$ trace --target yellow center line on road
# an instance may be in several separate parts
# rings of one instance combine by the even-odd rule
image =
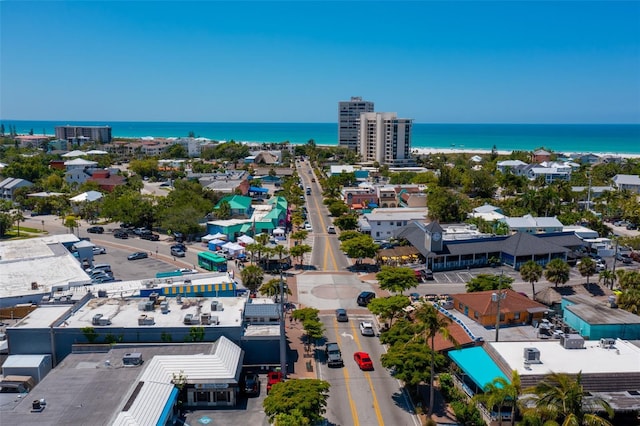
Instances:
[[[345,365],[342,369],[345,380],[345,389],[346,389],[351,411],[353,420],[353,426],[359,426],[359,421],[355,404],[352,398],[349,386],[349,377],[348,370]],[[339,333],[338,332],[338,324],[336,319],[334,317],[333,324],[336,337],[336,342],[340,348],[342,345]],[[344,357],[343,360],[344,363]]]
[[[379,426],[380,425],[384,425],[384,421],[382,417],[375,390],[372,382],[371,377],[369,372],[363,372],[368,382],[371,392],[373,400],[374,411],[375,411]],[[358,334],[358,330],[356,330],[354,322],[350,321],[351,328],[353,333],[354,339],[359,351],[362,352],[362,347],[359,338]]]
[[[328,259],[327,254],[329,251],[329,244],[326,244],[323,258],[323,270],[327,270],[327,261]]]
[[[321,227],[322,231],[321,235],[317,235],[327,239],[324,240],[326,245],[325,249],[324,258],[323,270],[327,270],[327,252],[329,252],[333,265],[333,270],[338,270],[337,262],[334,254],[333,250],[329,250],[329,245],[330,247],[329,240],[330,236],[326,232],[326,228],[323,216],[322,215],[320,207],[316,199],[314,197],[313,201],[315,206],[315,210],[318,212],[318,216],[321,223]],[[316,234],[320,234],[317,231]]]

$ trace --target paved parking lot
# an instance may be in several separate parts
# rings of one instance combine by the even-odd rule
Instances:
[[[185,426],[205,425],[226,426],[252,425],[261,426],[266,426],[270,424],[265,416],[262,404],[266,395],[266,375],[260,374],[260,394],[256,397],[248,398],[240,394],[238,403],[236,407],[225,408],[221,407],[214,410],[209,409],[197,410],[191,410],[186,413]]]

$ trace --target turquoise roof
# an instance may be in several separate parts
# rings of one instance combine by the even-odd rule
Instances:
[[[269,219],[270,220],[277,219],[275,220],[279,219],[282,214],[283,214],[284,210],[278,207],[275,207],[264,216],[263,220]]]
[[[448,355],[483,391],[487,385],[493,382],[497,377],[502,377],[510,384],[510,379],[505,375],[487,353],[482,346],[450,351]]]
[[[249,197],[238,195],[231,196],[225,196],[216,204],[215,209],[218,209],[223,201],[227,201],[229,203],[232,210],[247,210],[251,205],[252,199]]]
[[[286,198],[279,196],[274,196],[267,201],[268,204],[275,204],[279,207],[283,209],[287,209],[288,204],[286,200]]]

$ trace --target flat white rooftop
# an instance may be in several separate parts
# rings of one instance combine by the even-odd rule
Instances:
[[[577,375],[580,371],[584,374],[611,373],[640,373],[640,348],[624,340],[617,339],[614,346],[609,349],[601,348],[596,340],[584,342],[584,349],[565,349],[558,340],[540,341],[502,342],[489,342],[507,363],[510,370],[517,370],[521,376],[534,375],[544,375],[554,372],[560,372]],[[537,348],[540,352],[540,364],[524,364],[524,348]]]
[[[20,328],[45,328],[49,327],[59,318],[69,311],[72,305],[43,305],[34,310],[25,317],[16,323],[13,327]]]
[[[71,234],[65,234],[7,242],[0,243],[0,299],[46,293],[50,291],[52,286],[59,285],[65,285],[69,282],[87,280],[87,276],[80,264],[62,244],[64,242],[75,243],[79,239]],[[32,287],[32,283],[37,283],[37,287]]]
[[[169,309],[167,313],[162,313],[158,304],[153,311],[141,311],[138,304],[146,302],[149,298],[95,298],[90,300],[63,323],[60,327],[66,327],[79,328],[91,326],[94,315],[101,314],[103,318],[109,319],[111,324],[103,327],[190,327],[196,324],[184,325],[185,315],[190,314],[199,319],[201,313],[208,313],[218,318],[218,326],[240,326],[242,322],[242,315],[247,297],[199,298],[182,297],[182,303],[178,304],[176,298],[166,298]],[[143,315],[153,318],[153,325],[139,325],[138,319]],[[222,304],[223,310],[211,311],[211,304],[214,300]]]

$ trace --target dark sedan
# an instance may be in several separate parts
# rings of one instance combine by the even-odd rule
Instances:
[[[130,260],[135,260],[148,258],[148,254],[145,252],[135,252],[133,253],[127,257],[129,261]]]
[[[95,233],[100,234],[104,233],[104,228],[101,226],[93,226],[88,228],[87,227],[87,232],[90,233]]]

